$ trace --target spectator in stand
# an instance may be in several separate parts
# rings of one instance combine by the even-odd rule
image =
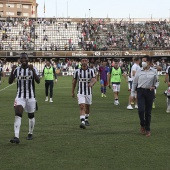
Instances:
[[[65,29],[67,29],[67,23],[65,23]]]
[[[66,43],[64,46],[65,51],[67,51],[67,49],[68,47]]]
[[[73,43],[72,43],[71,48],[73,52],[75,48],[75,47]]]

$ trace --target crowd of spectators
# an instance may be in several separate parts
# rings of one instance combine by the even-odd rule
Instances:
[[[117,21],[110,23],[106,22],[102,19],[97,20],[90,19],[86,19],[81,22],[77,23],[77,27],[75,29],[77,32],[77,40],[72,40],[68,34],[66,38],[65,36],[67,42],[61,47],[58,42],[52,42],[48,35],[49,30],[47,28],[51,26],[58,32],[63,31],[60,29],[68,29],[72,22],[58,22],[54,19],[49,20],[40,18],[39,19],[15,18],[7,18],[7,21],[0,21],[0,50],[14,50],[17,45],[17,50],[56,50],[54,51],[62,50],[66,51],[68,50],[72,51],[76,50],[76,44],[79,48],[79,50],[93,51],[100,50],[98,51],[115,50],[165,50],[170,49],[170,25],[168,22],[164,21],[136,23],[129,21]],[[40,27],[41,31],[37,33],[36,31],[36,27]],[[40,48],[34,48],[38,46]]]
[[[66,47],[67,45],[64,45],[63,49],[61,49],[60,45],[56,42],[50,42],[50,40],[48,36],[48,33],[59,32],[61,24],[62,25],[64,25],[66,30],[68,28],[69,22],[65,23],[58,23],[53,19],[48,20],[40,18],[38,19],[31,19],[23,18],[25,19],[17,18],[7,18],[7,20],[5,21],[0,21],[0,50],[43,50],[47,51],[48,50],[53,50],[58,51],[56,50],[75,50],[75,46],[73,40],[71,42],[69,37],[68,39],[68,48]],[[54,26],[52,30],[47,30],[47,26],[48,28],[50,26]],[[53,37],[50,38],[53,39]],[[49,46],[47,45],[50,44]]]
[[[67,72],[72,71],[72,72],[81,65],[81,63],[79,59],[71,59],[67,58],[67,59],[50,60],[51,63],[58,73]],[[112,67],[114,63],[114,60],[112,59],[99,59],[101,58],[94,60],[93,58],[90,62],[90,64],[93,63],[93,67],[94,65],[96,72],[99,68],[99,67],[103,61],[106,62],[108,67]],[[0,66],[2,66],[5,72],[10,73],[11,69],[12,69],[13,65],[18,65],[20,64],[19,60],[14,62],[5,61],[1,61],[0,59]],[[154,67],[155,66],[157,65],[161,67],[162,67],[162,72],[165,72],[167,67],[170,66],[170,62],[166,60],[162,59],[157,59],[153,60]],[[34,59],[30,61],[30,64],[34,65],[38,70],[41,73],[45,65],[47,59],[43,60]],[[127,60],[120,59],[119,64],[125,72],[128,72],[129,65],[131,61],[126,59]]]
[[[17,45],[17,50],[34,50],[34,44],[35,28],[32,21],[27,19],[11,18],[7,18],[7,20],[5,21],[0,21],[0,35],[2,35],[0,38],[0,50],[13,50],[15,44],[16,47]]]
[[[83,37],[81,37],[81,44],[83,49],[88,51],[89,49],[92,50],[116,50],[163,50],[170,49],[170,24],[165,21],[153,22],[138,23],[126,22],[128,21],[123,22],[123,21],[111,23],[105,23],[102,19],[97,22],[92,20],[85,20],[81,25],[82,33]]]

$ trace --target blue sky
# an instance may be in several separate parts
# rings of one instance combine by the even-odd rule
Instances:
[[[57,15],[59,17],[67,17],[67,13],[71,18],[77,17],[82,18],[87,17],[91,17],[102,18],[106,18],[107,16],[110,18],[128,18],[130,14],[131,19],[132,18],[151,18],[151,14],[153,19],[154,18],[169,18],[170,16],[170,0],[141,0],[143,1],[135,0],[37,0],[38,5],[39,3],[38,10],[38,17],[52,17]],[[45,16],[44,13],[44,3],[45,1],[46,11]]]

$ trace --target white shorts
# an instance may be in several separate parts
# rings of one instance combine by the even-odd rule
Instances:
[[[112,88],[113,92],[120,92],[120,84],[112,84]]]
[[[128,81],[133,81],[133,79],[132,78],[128,76]]]
[[[79,94],[77,95],[78,103],[79,104],[86,104],[91,105],[92,103],[92,95],[83,95]]]
[[[14,107],[18,105],[22,105],[23,109],[24,107],[25,112],[30,113],[31,113],[35,112],[36,108],[36,102],[35,98],[26,99],[22,98],[17,98],[16,96],[14,103]]]

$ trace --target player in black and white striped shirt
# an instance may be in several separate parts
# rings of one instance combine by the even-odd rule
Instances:
[[[35,85],[34,81],[39,84],[40,82],[37,69],[31,65],[28,65],[28,55],[25,53],[21,53],[20,59],[21,61],[21,66],[15,67],[17,66],[13,66],[10,77],[9,78],[9,84],[12,84],[15,78],[16,80],[17,78],[17,94],[14,102],[15,116],[14,127],[14,131],[15,137],[10,140],[11,143],[20,143],[19,138],[19,134],[20,130],[21,122],[22,115],[24,110],[28,113],[29,123],[29,131],[27,139],[30,140],[32,139],[33,129],[34,129],[35,121],[34,113],[36,109],[35,89]]]
[[[75,97],[75,93],[74,93],[77,82],[78,84],[78,92],[77,94],[78,102],[80,109],[80,118],[81,122],[80,127],[81,128],[85,129],[87,125],[88,127],[89,125],[88,118],[89,116],[90,106],[92,103],[92,86],[96,83],[96,79],[95,74],[93,69],[89,68],[88,67],[88,59],[86,58],[82,58],[81,61],[81,68],[75,70],[75,71],[72,84],[72,97]]]

